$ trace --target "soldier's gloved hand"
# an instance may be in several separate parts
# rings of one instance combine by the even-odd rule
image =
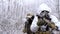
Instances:
[[[51,21],[45,18],[43,18],[44,22],[49,23],[47,24],[52,23]]]
[[[56,29],[56,27],[54,23],[50,23],[50,27],[53,29]]]
[[[48,25],[49,26],[53,29],[56,29],[56,27],[54,23],[44,18],[44,20]]]

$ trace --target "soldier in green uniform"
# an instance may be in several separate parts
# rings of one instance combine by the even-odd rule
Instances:
[[[34,18],[34,15],[30,13],[28,13],[26,17],[27,21],[25,22],[25,26],[23,32],[29,34],[33,34],[33,32],[31,32],[30,27],[32,22]]]

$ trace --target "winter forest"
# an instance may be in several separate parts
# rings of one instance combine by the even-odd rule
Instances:
[[[24,19],[27,13],[32,12],[30,13],[36,14],[39,7],[41,3],[46,3],[52,10],[51,14],[55,15],[60,21],[60,0],[0,0],[0,34],[24,34],[22,31],[24,27]],[[59,31],[53,31],[57,34],[58,33],[59,34]]]

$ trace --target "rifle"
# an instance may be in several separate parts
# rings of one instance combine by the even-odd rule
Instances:
[[[53,29],[56,29],[56,27],[54,23],[55,22],[51,22],[51,18],[50,18],[49,14],[46,14],[42,16],[42,13],[41,15],[37,15],[38,17],[38,21],[37,25],[39,26],[43,25],[47,25]]]
[[[40,13],[42,14],[36,16],[38,16],[38,23],[37,23],[39,27],[39,25],[43,25],[46,24],[44,20],[44,18],[50,21],[51,21],[51,19],[49,15],[50,14],[44,14]]]

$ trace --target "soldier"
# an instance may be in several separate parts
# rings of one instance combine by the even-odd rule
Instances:
[[[48,28],[55,29],[56,29],[56,24],[54,24],[58,22],[58,20],[54,15],[48,14],[51,13],[51,8],[48,7],[47,4],[43,4],[45,3],[41,4],[39,10],[40,8],[40,15],[35,16],[35,17],[30,28],[32,32],[36,33],[37,34],[51,34],[50,31],[50,29]],[[37,18],[37,16],[38,16],[38,17]]]
[[[25,29],[22,31],[25,32],[28,34],[32,34],[31,30],[30,29],[31,24],[34,18],[34,15],[30,13],[28,13],[26,18],[27,20],[25,23]]]

